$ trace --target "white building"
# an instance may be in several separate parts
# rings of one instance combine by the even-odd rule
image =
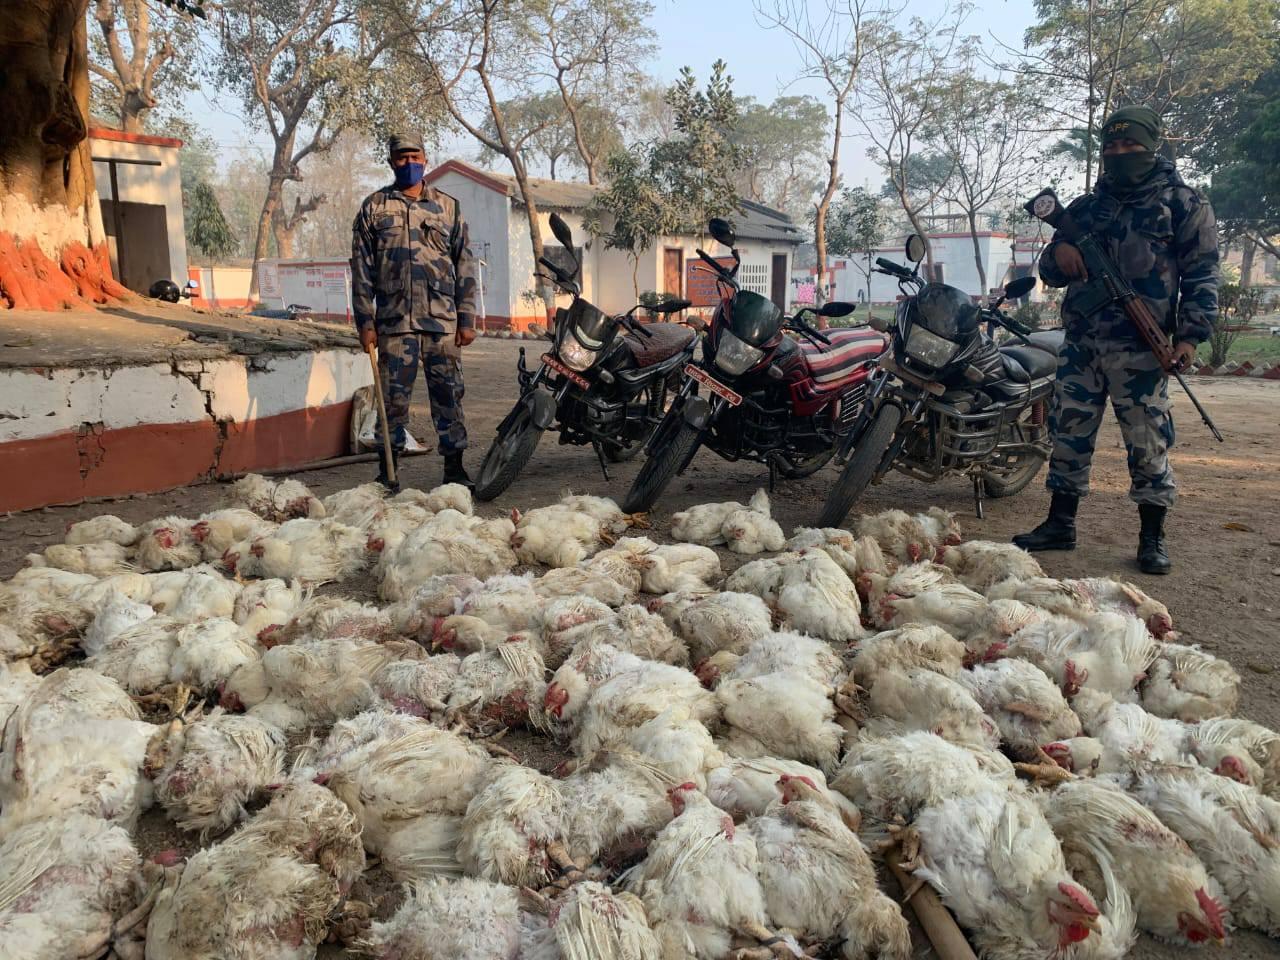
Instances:
[[[1028,238],[1018,238],[1016,244],[1011,234],[996,232],[979,232],[977,236],[978,248],[986,274],[987,291],[980,288],[973,236],[967,232],[931,234],[929,238],[933,254],[933,274],[928,273],[926,264],[921,264],[921,273],[932,280],[954,286],[975,297],[988,293],[1012,279],[1032,272],[1040,246],[1039,242]],[[867,300],[866,254],[850,258],[831,258],[826,279],[829,299],[861,303]],[[873,303],[894,302],[900,295],[897,281],[889,275],[871,272],[870,298]],[[811,302],[815,270],[808,267],[793,274],[793,298],[803,302]],[[906,265],[904,243],[878,247],[871,252],[871,262],[880,256]],[[1032,299],[1038,299],[1038,290],[1033,292]]]
[[[624,312],[635,304],[637,290],[686,296],[698,307],[710,307],[715,303],[714,287],[706,282],[710,271],[694,266],[700,262],[695,251],[699,245],[716,255],[725,254],[708,236],[665,236],[634,263],[624,251],[606,250],[604,242],[586,232],[583,216],[601,187],[582,183],[530,178],[530,185],[537,208],[547,256],[554,260],[561,254],[547,223],[551,212],[558,212],[572,230],[582,268],[583,297],[607,312]],[[484,329],[526,329],[531,322],[545,322],[545,310],[535,294],[534,265],[525,210],[515,177],[483,170],[459,160],[448,160],[427,175],[427,182],[458,199],[469,227],[472,251],[484,263],[482,270]],[[733,218],[743,263],[739,276],[743,286],[770,297],[785,310],[794,252],[802,238],[799,230],[785,214],[746,200]]]
[[[180,139],[130,133],[108,128],[92,127],[89,131],[89,143],[104,227],[107,235],[113,276],[127,288],[145,294],[156,280],[171,279],[181,288],[188,280],[188,269],[179,159]]]

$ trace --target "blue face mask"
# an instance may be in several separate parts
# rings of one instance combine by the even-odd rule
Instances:
[[[418,184],[423,178],[425,171],[425,165],[421,163],[408,162],[400,166],[394,167],[395,183],[401,189],[410,188]]]

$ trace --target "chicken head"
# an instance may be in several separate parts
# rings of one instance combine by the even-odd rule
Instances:
[[[1191,943],[1198,944],[1212,940],[1221,945],[1226,941],[1225,912],[1222,904],[1200,887],[1194,893],[1200,906],[1201,916],[1195,916],[1184,910],[1178,914],[1178,929]]]
[[[547,711],[558,719],[562,718],[564,707],[569,702],[570,696],[569,692],[554,680],[547,686],[544,696],[544,706]]]
[[[1099,911],[1091,896],[1077,884],[1060,881],[1047,900],[1047,914],[1051,922],[1059,927],[1059,947],[1063,948],[1086,939],[1090,933],[1100,932]]]

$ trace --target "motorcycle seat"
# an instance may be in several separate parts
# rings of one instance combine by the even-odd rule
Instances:
[[[877,358],[884,352],[885,340],[881,334],[868,328],[823,331],[831,341],[831,345],[816,343],[802,336],[798,341],[800,352],[806,363],[811,377],[818,385],[828,385],[848,379],[857,367],[866,362]]]
[[[1000,346],[1000,352],[1005,361],[1006,372],[1016,381],[1025,382],[1030,378],[1039,378],[1052,375],[1057,369],[1057,346],[1050,346],[1048,340],[1037,342],[1033,340],[1034,345],[1029,346],[1018,343]],[[1010,369],[1010,360],[1018,369]],[[1045,336],[1033,334],[1032,337]],[[1058,339],[1060,345],[1061,339],[1060,333]]]
[[[634,334],[625,334],[624,341],[638,368],[642,368],[655,365],[674,356],[686,348],[695,336],[694,330],[687,326],[677,323],[647,323],[643,327],[652,337]]]

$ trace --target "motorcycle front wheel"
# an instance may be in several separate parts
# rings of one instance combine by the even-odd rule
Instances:
[[[645,512],[649,510],[696,448],[701,439],[699,431],[681,420],[676,431],[666,441],[657,446],[641,468],[622,505],[622,510],[626,513]]]
[[[527,464],[537,446],[543,431],[534,424],[531,412],[526,404],[519,402],[516,416],[506,430],[495,437],[479,471],[473,495],[480,501],[489,501],[496,498],[508,488]]]
[[[982,475],[985,492],[989,498],[996,499],[1014,496],[1023,491],[1039,472],[1047,457],[1025,453],[1012,455],[998,455],[993,459],[992,468],[983,471]],[[1000,440],[1003,443],[1031,443],[1037,441],[1047,429],[1044,425],[1034,426],[1026,421],[1030,414],[1024,414],[1024,419],[1004,426]]]
[[[816,526],[827,528],[839,527],[874,477],[903,419],[904,412],[897,404],[885,403],[876,413],[871,423],[859,439],[853,453],[827,499]]]

